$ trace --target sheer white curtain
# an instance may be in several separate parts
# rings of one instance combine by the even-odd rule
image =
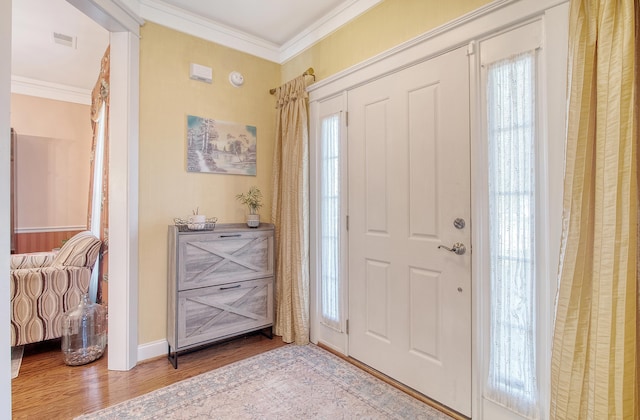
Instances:
[[[102,103],[97,119],[95,121],[95,140],[93,158],[92,189],[93,193],[90,198],[90,203],[91,215],[88,228],[96,237],[100,238],[103,222],[102,214],[103,204],[103,190],[105,158],[105,134],[106,124],[105,112],[106,104]],[[98,291],[100,279],[99,277],[100,271],[101,258],[97,258],[93,268],[91,278],[89,290],[89,296],[93,303],[98,301]]]
[[[323,119],[321,123],[321,241],[321,285],[320,289],[321,299],[321,322],[329,327],[339,331],[341,318],[340,309],[340,156],[339,152],[340,140],[340,114],[333,114]]]
[[[490,281],[490,345],[489,366],[486,397],[529,418],[537,418],[537,404],[535,322],[536,317],[535,308],[535,244],[536,202],[535,163],[536,113],[535,96],[536,53],[532,51],[490,64],[487,68],[487,105],[489,161]]]

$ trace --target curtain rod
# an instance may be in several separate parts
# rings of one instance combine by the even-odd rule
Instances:
[[[311,67],[310,67],[301,75],[304,76],[312,76],[315,82],[315,78],[314,69]],[[268,92],[272,95],[275,94],[277,88],[273,88]]]

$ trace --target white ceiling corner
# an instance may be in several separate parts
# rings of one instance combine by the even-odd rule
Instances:
[[[281,64],[379,3],[384,0],[318,0],[311,2],[296,0],[244,0],[240,1],[222,0],[139,0],[139,15],[144,19],[232,48]]]
[[[272,61],[278,61],[278,45],[259,37],[212,20],[202,15],[182,9],[168,2],[157,0],[140,0],[140,17],[145,20],[154,22],[172,29],[229,47]]]

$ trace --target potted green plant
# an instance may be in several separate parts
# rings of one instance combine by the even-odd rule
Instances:
[[[249,210],[249,214],[247,216],[247,225],[252,228],[256,228],[259,226],[260,222],[259,214],[257,212],[262,206],[262,200],[263,196],[260,190],[257,186],[251,186],[248,191],[249,192],[238,194],[236,195],[236,199],[241,203],[247,206]]]

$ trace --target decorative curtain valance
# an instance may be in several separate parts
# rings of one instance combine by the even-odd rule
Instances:
[[[308,100],[308,94],[306,91],[306,82],[304,76],[300,76],[295,79],[277,88],[274,94],[276,97],[276,108],[281,109],[299,100],[306,101]]]
[[[108,108],[110,83],[110,47],[108,46],[102,58],[100,72],[97,80],[92,91],[91,119],[95,123],[99,117],[101,105],[106,102]]]

